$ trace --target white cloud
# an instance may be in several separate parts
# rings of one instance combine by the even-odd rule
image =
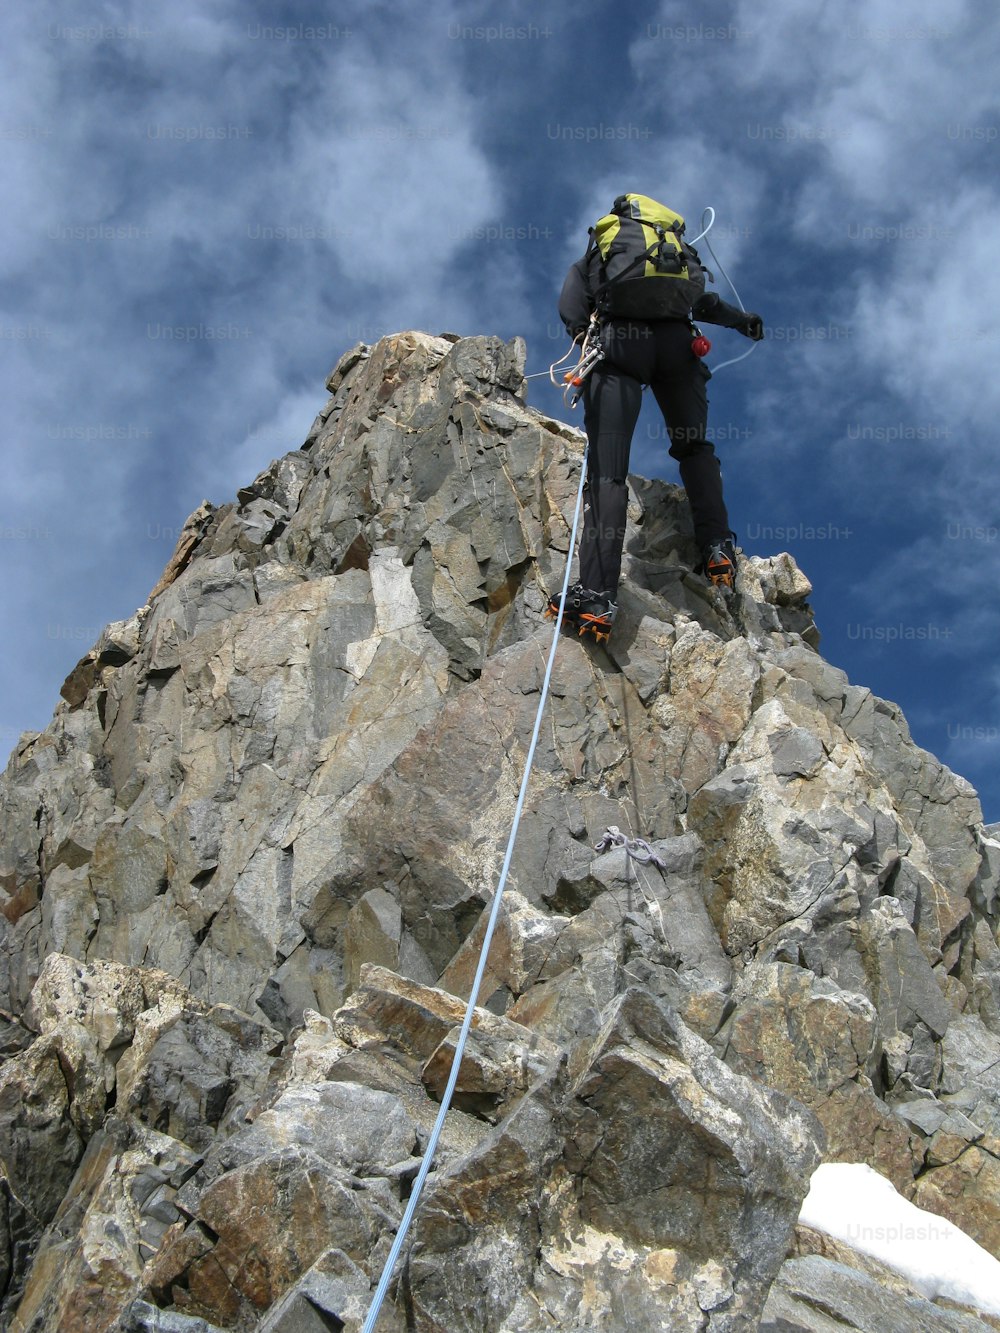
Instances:
[[[957,424],[963,420],[988,433],[984,442],[993,453],[992,431],[1000,409],[1000,385],[989,349],[1000,349],[1000,276],[990,222],[1000,202],[1000,191],[975,186],[963,188],[937,222],[924,223],[932,235],[890,241],[884,245],[886,259],[881,273],[872,273],[858,294],[856,317],[864,353],[881,357],[890,387],[922,411],[943,414]],[[983,463],[976,437],[956,443],[956,464],[969,457]]]

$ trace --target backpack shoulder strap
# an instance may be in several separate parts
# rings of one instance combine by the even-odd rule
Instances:
[[[657,240],[643,252],[634,259],[620,272],[614,278],[604,281],[598,290],[599,294],[604,292],[607,288],[627,277],[632,271],[653,257],[662,242],[662,236],[658,235]]]

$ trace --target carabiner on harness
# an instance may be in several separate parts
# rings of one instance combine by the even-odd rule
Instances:
[[[599,339],[599,322],[596,313],[591,316],[590,323],[581,347],[581,354],[576,366],[563,374],[564,387],[563,392],[564,401],[571,408],[575,407],[581,394],[584,381],[604,356],[604,352]],[[550,366],[550,380],[559,387],[555,376],[555,369],[566,357]]]

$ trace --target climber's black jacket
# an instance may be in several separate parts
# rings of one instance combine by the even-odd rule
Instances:
[[[594,293],[600,282],[600,252],[593,248],[571,267],[565,279],[559,301],[559,315],[571,336],[575,336],[586,329],[596,304]],[[693,320],[729,328],[741,329],[746,317],[737,307],[730,305],[713,292],[706,292],[696,303],[692,311]]]

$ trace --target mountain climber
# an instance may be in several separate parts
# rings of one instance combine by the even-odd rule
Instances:
[[[706,293],[697,253],[679,239],[684,220],[644,196],[629,194],[617,198],[610,214],[596,225],[586,254],[570,267],[559,298],[559,315],[573,338],[581,336],[595,317],[602,356],[583,383],[585,426],[589,442],[587,496],[579,555],[580,581],[568,590],[564,619],[605,639],[614,620],[626,521],[628,464],[632,436],[640,411],[643,386],[649,385],[662,413],[689,502],[706,575],[714,584],[732,588],[736,570],[736,553],[723,494],[720,464],[707,437],[707,383],[711,373],[691,345],[699,332],[693,320],[735,329],[756,342],[765,336],[762,317],[727,304],[715,293]],[[638,235],[638,259],[628,261],[624,273],[641,263],[644,273],[655,265],[645,245],[651,237],[665,247],[664,230],[674,246],[669,258],[681,257],[669,268],[684,275],[667,297],[641,298],[639,282],[608,281],[611,264],[600,228],[608,223],[620,246],[627,222]],[[671,311],[654,317],[615,316],[622,309]],[[665,228],[645,220],[650,214],[676,220]],[[607,299],[610,292],[633,288],[628,299]],[[550,614],[558,614],[558,596],[550,602]],[[657,282],[656,276],[644,279],[647,290]]]

